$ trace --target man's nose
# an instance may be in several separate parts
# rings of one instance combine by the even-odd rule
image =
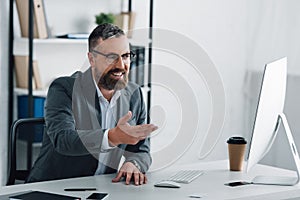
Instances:
[[[115,64],[116,67],[121,69],[125,69],[125,65],[124,61],[123,61],[121,56],[119,56]]]

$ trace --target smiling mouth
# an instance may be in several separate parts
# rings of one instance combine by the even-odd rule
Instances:
[[[125,74],[125,72],[115,72],[110,74],[114,75],[112,76],[121,76]]]
[[[119,79],[122,78],[125,73],[126,72],[114,72],[110,74],[115,78]]]

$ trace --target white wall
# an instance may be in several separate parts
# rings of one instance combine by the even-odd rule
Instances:
[[[8,107],[8,78],[7,80],[8,74],[8,54],[7,50],[8,46],[8,8],[8,1],[0,1],[0,25],[1,29],[0,34],[0,87],[0,125],[0,180],[0,186],[5,185],[6,181],[7,167],[7,145],[8,137],[7,132],[8,134],[7,126],[8,122],[7,118],[8,114],[7,105]]]
[[[205,159],[218,159],[227,158],[227,152],[226,139],[232,135],[243,135],[249,140],[255,112],[255,106],[258,96],[258,89],[252,92],[254,100],[250,106],[247,97],[247,82],[246,75],[248,71],[258,70],[262,71],[265,63],[284,56],[288,56],[288,74],[299,75],[300,71],[299,66],[300,62],[299,53],[299,28],[300,18],[298,12],[300,5],[300,1],[266,0],[230,0],[226,1],[218,0],[187,0],[183,1],[177,0],[170,1],[162,0],[155,1],[154,18],[154,27],[175,31],[193,40],[205,50],[217,69],[223,81],[226,97],[226,117],[219,141],[213,152]],[[183,63],[180,56],[155,50],[153,58],[156,65],[166,66],[178,72],[186,81],[191,83],[195,82],[193,72],[189,73],[184,70],[192,67],[188,64]],[[199,131],[200,136],[193,141],[191,147],[177,163],[198,160],[198,152],[202,145],[201,138],[204,133]],[[292,103],[288,114],[292,117],[290,126],[299,128],[296,123],[299,118],[295,112],[299,106],[296,101]],[[153,98],[153,103],[164,105],[163,99],[173,95],[155,93],[160,89],[159,85],[157,90],[153,89],[153,96],[162,98]],[[173,111],[165,121],[175,124],[181,114],[175,107]],[[211,115],[211,105],[207,104],[207,108],[202,110],[198,116]],[[276,165],[287,167],[292,163],[280,162],[276,157]],[[281,146],[281,150],[283,155],[289,151],[288,146]],[[168,134],[169,130],[164,126],[160,134]],[[191,84],[192,89],[196,92],[199,85]],[[287,99],[294,99],[289,95],[298,95],[291,92],[287,94]],[[173,43],[180,43],[181,41],[171,38]],[[153,73],[161,73],[158,66]],[[191,47],[182,45],[183,49],[187,50]],[[166,79],[172,79],[168,74],[164,74]],[[296,128],[294,134],[299,133]],[[200,86],[203,80],[199,79]],[[176,133],[171,137],[176,138]],[[204,89],[203,94],[208,93]],[[288,90],[292,89],[290,84]],[[154,47],[156,42],[154,37]],[[273,158],[277,156],[275,152]],[[260,86],[257,84],[255,89]],[[202,106],[200,101],[197,102]]]
[[[226,96],[226,109],[227,113],[223,133],[220,139],[221,143],[216,147],[220,151],[211,155],[211,159],[220,158],[224,158],[226,154],[225,141],[228,136],[234,134],[245,135],[245,131],[243,131],[241,121],[243,115],[242,108],[241,87],[242,89],[243,75],[246,72],[244,67],[246,61],[245,42],[247,9],[245,5],[245,1],[191,1],[193,0],[183,1],[176,0],[171,3],[168,1],[163,1],[155,2],[155,26],[160,28],[173,30],[191,39],[203,49],[208,55],[222,78]],[[173,59],[165,59],[158,50],[154,55],[154,63],[163,63],[183,75],[184,79],[190,82],[193,73],[185,70],[190,68],[188,65],[184,65]],[[198,131],[198,136],[183,158],[178,162],[194,161],[198,160],[198,156],[202,145],[204,132]],[[204,90],[198,93],[198,105],[204,108],[199,111],[199,126],[206,126],[206,124],[201,124],[202,120],[211,116],[211,105],[202,105],[201,100],[208,91]],[[199,87],[199,83],[201,79],[195,80],[190,85],[195,92]],[[194,57],[201,56],[201,52],[194,52]],[[188,50],[190,47],[183,44],[181,48]],[[174,113],[170,116],[176,116],[180,113]],[[174,39],[174,43],[181,42]],[[160,101],[160,99],[153,99],[153,101]],[[232,76],[233,71],[237,76]],[[152,92],[155,93],[155,87]],[[194,120],[190,119],[191,123]]]

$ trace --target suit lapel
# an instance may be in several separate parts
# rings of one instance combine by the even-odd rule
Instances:
[[[100,106],[99,99],[97,92],[95,94],[95,106],[96,110],[95,110],[98,121],[101,126],[102,123],[101,108]]]
[[[90,67],[89,69],[75,79],[75,81],[73,91],[73,109],[76,110],[76,125],[77,129],[98,129],[101,127],[99,121],[100,114],[99,113],[100,109],[98,104],[99,104],[98,98],[96,94],[96,88],[93,79],[91,69]],[[95,106],[99,108],[96,111]],[[100,121],[101,123],[101,118]]]

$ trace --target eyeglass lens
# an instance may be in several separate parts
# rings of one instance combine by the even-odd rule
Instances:
[[[109,64],[111,64],[117,62],[119,58],[119,55],[115,54],[110,54],[106,56],[106,59]],[[130,61],[134,56],[135,55],[131,52],[132,53],[127,53],[123,54],[120,56],[123,62],[127,64],[127,63],[131,62]]]

